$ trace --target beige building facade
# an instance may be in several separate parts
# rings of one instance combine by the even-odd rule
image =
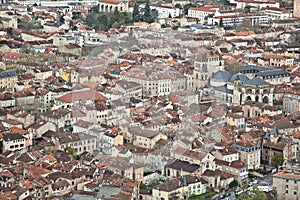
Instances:
[[[293,17],[298,18],[300,18],[300,0],[294,0],[294,6],[293,13]]]
[[[299,170],[295,171],[296,170],[286,170],[277,173],[273,175],[273,186],[277,191],[277,199],[280,200],[296,200],[300,199],[300,190],[299,192],[300,184],[300,174]]]

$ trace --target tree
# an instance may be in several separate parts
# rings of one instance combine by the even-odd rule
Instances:
[[[272,157],[271,164],[276,167],[277,171],[278,169],[278,168],[280,165],[281,167],[284,161],[284,158],[282,153],[277,153]]]
[[[134,6],[133,13],[132,14],[133,22],[139,22],[141,19],[139,8],[138,4],[136,3]]]
[[[68,147],[64,150],[75,157],[76,156],[76,152],[74,148],[70,147]]]
[[[91,13],[99,13],[99,5],[94,5],[90,10]]]
[[[149,3],[146,3],[144,10],[144,20],[145,22],[147,18],[151,16],[151,12],[150,14],[151,11]]]
[[[184,5],[183,10],[183,15],[188,15],[188,12],[189,8],[193,7],[197,7],[193,4],[189,3],[189,4]]]
[[[117,21],[112,24],[112,28],[119,29],[120,27],[120,25]]]
[[[219,27],[224,27],[223,23],[223,19],[221,18],[219,22]]]
[[[238,185],[238,181],[237,180],[233,180],[230,184],[229,182],[229,187],[231,188],[239,186]]]
[[[245,6],[243,12],[247,14],[248,13],[250,13],[250,8],[252,7],[248,6]]]
[[[259,190],[256,188],[254,190],[254,195],[249,196],[244,199],[246,200],[267,200],[267,196],[264,192]]]
[[[61,15],[59,20],[61,24],[64,24],[65,22],[64,16],[62,15]]]
[[[80,19],[81,17],[81,13],[79,12],[72,12],[72,19]]]

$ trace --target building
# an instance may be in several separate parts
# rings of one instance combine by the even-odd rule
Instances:
[[[102,151],[107,154],[112,154],[112,147],[114,146],[123,145],[123,136],[119,134],[111,132],[105,132],[102,139],[100,146],[101,144]]]
[[[245,117],[239,114],[233,113],[228,113],[226,116],[225,120],[223,121],[227,122],[225,123],[231,126],[234,126],[239,129],[245,129],[246,127],[245,121]]]
[[[244,9],[247,6],[253,7],[259,9],[270,7],[274,7],[278,8],[280,7],[280,3],[275,1],[258,0],[230,0],[229,2],[233,4],[236,4],[236,8],[240,8]]]
[[[17,83],[18,79],[18,77],[15,71],[13,70],[11,71],[6,71],[0,72],[0,88],[11,88]]]
[[[292,161],[292,157],[294,152],[292,150],[296,150],[296,143],[293,143],[291,138],[284,137],[282,134],[279,134],[277,129],[273,129],[265,135],[262,145],[262,158],[261,163],[271,165],[272,160],[273,156],[277,154],[278,153],[282,154],[285,161],[291,162]],[[296,157],[295,155],[294,158]]]
[[[128,12],[129,10],[129,4],[127,0],[101,0],[99,4],[99,12],[115,12],[113,11],[118,10],[120,12]]]
[[[71,108],[75,105],[82,106],[82,105],[86,105],[94,103],[97,101],[105,101],[105,97],[99,92],[95,90],[85,90],[81,91],[73,91],[58,98],[54,101],[56,108]]]
[[[15,105],[16,104],[14,96],[10,93],[1,93],[0,96],[0,107],[3,108],[13,108]]]
[[[222,160],[217,159],[215,160],[216,164],[216,168],[228,173],[229,173],[235,176],[235,180],[236,180],[239,182],[240,186],[244,186],[248,184],[248,171],[244,163],[239,160],[234,160],[236,161],[229,162]]]
[[[2,149],[0,149],[0,152],[13,151],[21,150],[22,149],[26,148],[26,138],[22,135],[18,133],[13,133],[15,134],[9,133],[11,134],[5,134],[3,138],[2,145]],[[0,142],[1,143],[1,140]]]
[[[142,129],[139,127],[133,127],[128,129],[126,140],[132,140],[133,144],[133,145],[144,148],[153,149],[158,141],[162,139],[167,140],[167,136],[165,135],[164,135],[158,131],[154,131],[149,129]]]
[[[242,83],[240,80],[235,80],[234,82],[233,103],[237,105],[241,105],[248,101],[252,101],[264,103],[271,105],[273,105],[273,100],[274,86],[270,84],[264,80],[260,78],[254,78],[249,80]]]
[[[70,111],[67,109],[55,109],[57,110],[52,110],[45,112],[41,114],[41,118],[45,120],[55,124],[56,126],[56,130],[62,129],[67,127],[71,125],[71,111]]]
[[[249,79],[257,77],[260,78],[269,83],[272,84],[276,85],[277,84],[290,83],[290,74],[288,71],[276,68],[270,67],[265,67],[253,65],[245,65],[240,68],[239,72],[247,76]]]
[[[264,12],[270,19],[275,20],[283,20],[291,18],[291,13],[287,10],[284,8],[277,8],[273,7],[270,7],[266,8]]]
[[[242,106],[243,114],[245,117],[252,118],[257,118],[266,114],[270,116],[281,115],[282,113],[282,108],[278,106],[270,106],[269,104],[256,102],[252,101],[248,101],[243,105]]]
[[[292,90],[288,90],[284,95],[283,100],[283,111],[287,113],[298,113],[300,110],[300,92]]]
[[[115,90],[120,91],[123,95],[122,94],[123,98],[122,98],[125,102],[129,102],[131,97],[140,98],[142,97],[142,88],[141,84],[135,82],[123,80],[121,80],[116,83],[116,85]]]
[[[215,73],[224,68],[223,61],[218,53],[215,52],[211,50],[208,50],[204,48],[199,48],[198,52],[197,50],[197,55],[195,55],[194,67],[193,74],[193,90],[197,90],[204,87],[208,82],[209,78],[210,77],[211,77],[213,73]]]
[[[70,147],[74,149],[76,154],[81,154],[84,152],[88,152],[92,153],[95,150],[97,150],[96,136],[80,133],[73,133],[73,134],[57,132],[49,131],[43,135],[43,137],[50,138],[55,145],[55,149],[58,150],[63,150],[63,152],[66,148]]]
[[[294,6],[293,13],[293,17],[298,18],[300,17],[300,0],[294,0]]]
[[[280,200],[298,200],[300,195],[299,193],[300,183],[300,174],[299,170],[295,169],[286,169],[286,170],[279,172],[273,175],[273,186],[277,191],[277,199]]]
[[[168,71],[168,73],[163,73],[159,72],[154,69],[153,70],[148,72],[149,71],[133,74],[131,74],[123,78],[126,80],[138,83],[142,85],[143,96],[144,98],[151,97],[168,95],[172,92],[175,92],[181,90],[186,89],[186,83],[187,83],[186,79],[184,75],[178,72],[174,71]]]
[[[177,159],[175,159],[165,165],[165,169],[164,170],[165,176],[169,178],[173,178],[182,176],[187,175],[197,175],[199,171],[200,167],[199,165],[195,164],[190,164],[190,163],[186,161],[182,161]]]
[[[233,147],[239,152],[240,160],[246,165],[247,169],[256,169],[260,167],[261,151],[261,146],[257,144],[255,144],[249,141],[245,140],[239,140],[233,144]]]
[[[222,26],[227,27],[233,27],[238,26],[244,24],[242,23],[250,22],[249,25],[253,26],[257,25],[266,24],[268,23],[268,16],[260,14],[257,14],[249,13],[247,14],[239,14],[231,15],[217,16],[209,17],[208,20],[207,24],[212,25],[218,25],[222,24]]]
[[[292,57],[281,55],[276,54],[272,54],[270,55],[263,55],[263,57],[262,58],[258,58],[258,64],[265,66],[270,66],[276,68],[282,68],[288,66],[293,66],[294,64],[294,58]],[[265,45],[266,46],[275,46],[275,45],[280,43],[280,40],[272,39],[267,39],[262,41]],[[276,71],[274,68],[272,71]],[[281,69],[276,69],[279,70]],[[284,71],[286,70],[281,70]]]
[[[190,9],[189,7],[188,13],[188,17],[198,18],[196,19],[198,19],[200,23],[204,23],[206,17],[208,17],[208,15],[212,15],[216,13],[215,12],[220,8],[216,7],[207,7],[209,8],[204,7],[200,8],[192,7]]]
[[[160,19],[163,19],[171,17],[171,18],[178,17],[180,14],[180,9],[173,6],[157,4],[151,4],[149,5],[151,10],[156,10],[158,15],[159,20]],[[139,6],[141,7],[139,8],[144,8],[145,6],[145,4],[143,4]]]
[[[268,104],[273,106],[273,100],[274,86],[267,82],[267,81],[260,77],[249,76],[249,75],[243,73],[239,73],[232,75],[227,71],[221,70],[212,75],[210,79],[209,85],[208,89],[205,89],[205,93],[210,93],[212,97],[213,97],[218,101],[229,103],[232,103],[238,105],[242,105],[246,103],[244,102],[250,101],[254,101]]]
[[[157,186],[152,189],[152,195],[153,199],[158,199],[163,200],[172,199],[173,197],[177,197],[180,199],[186,199],[191,196],[194,195],[198,195],[202,194],[206,192],[207,181],[202,178],[197,177],[197,176],[196,176],[189,175],[185,176],[169,180],[164,183]]]
[[[217,159],[229,162],[235,161],[239,160],[239,155],[238,151],[232,148],[225,148],[223,149],[216,149],[211,152],[215,157]]]

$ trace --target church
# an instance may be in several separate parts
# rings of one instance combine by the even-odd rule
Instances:
[[[290,78],[290,73],[284,70],[280,70],[275,68],[254,66],[247,65],[240,67],[239,72],[233,75],[229,72],[225,70],[220,70],[213,74],[204,90],[204,94],[209,94],[213,97],[220,102],[236,105],[242,105],[248,101],[253,101],[273,105],[274,91],[274,79],[283,81],[284,82]],[[266,74],[270,74],[270,76],[266,76]]]

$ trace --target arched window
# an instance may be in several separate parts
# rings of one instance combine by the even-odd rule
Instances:
[[[246,99],[246,101],[252,101],[251,96],[247,96]]]
[[[266,97],[263,97],[263,103],[269,103],[269,101],[268,96],[264,96]]]

